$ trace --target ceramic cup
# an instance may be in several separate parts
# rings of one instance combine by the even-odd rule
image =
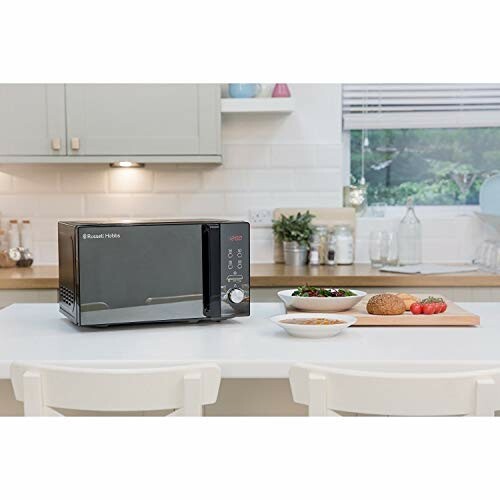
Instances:
[[[230,98],[252,98],[256,97],[259,92],[261,88],[260,84],[250,83],[240,83],[238,84],[234,83],[230,83],[228,89]]]
[[[291,97],[291,94],[288,85],[283,83],[277,83],[274,88],[272,95],[272,97],[277,98],[286,98]]]
[[[271,83],[262,83],[264,84],[260,84],[260,92],[259,92],[257,97],[262,98],[269,98],[273,95],[272,94],[275,84]]]

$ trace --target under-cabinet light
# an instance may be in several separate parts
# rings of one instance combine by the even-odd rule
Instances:
[[[130,161],[119,161],[111,163],[110,162],[110,167],[115,168],[141,168],[145,167],[145,164],[143,163],[134,162]]]

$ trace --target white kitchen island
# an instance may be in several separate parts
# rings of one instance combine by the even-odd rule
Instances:
[[[292,403],[287,380],[289,367],[296,362],[304,362],[367,365],[393,363],[400,369],[416,362],[439,369],[466,366],[470,367],[500,365],[500,303],[474,303],[460,304],[465,308],[481,316],[481,327],[351,327],[343,333],[330,339],[307,340],[290,337],[267,318],[283,312],[283,305],[276,303],[252,304],[252,315],[247,318],[239,318],[218,323],[178,324],[163,324],[98,328],[77,328],[59,313],[57,304],[15,304],[0,311],[0,414],[18,413],[20,407],[11,400],[9,368],[12,361],[34,361],[97,366],[118,366],[138,364],[170,364],[209,361],[218,363],[222,369],[223,382],[221,389],[220,402],[206,410],[212,414],[301,414],[305,409]]]

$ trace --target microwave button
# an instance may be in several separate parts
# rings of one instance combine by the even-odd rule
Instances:
[[[228,292],[228,298],[231,303],[237,304],[241,303],[244,299],[244,291],[239,288],[234,288]]]

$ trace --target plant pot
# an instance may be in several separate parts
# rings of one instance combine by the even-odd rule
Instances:
[[[288,242],[284,241],[283,244],[283,249],[285,265],[296,266],[301,266],[307,264],[308,248],[306,244],[300,244],[294,241]]]

